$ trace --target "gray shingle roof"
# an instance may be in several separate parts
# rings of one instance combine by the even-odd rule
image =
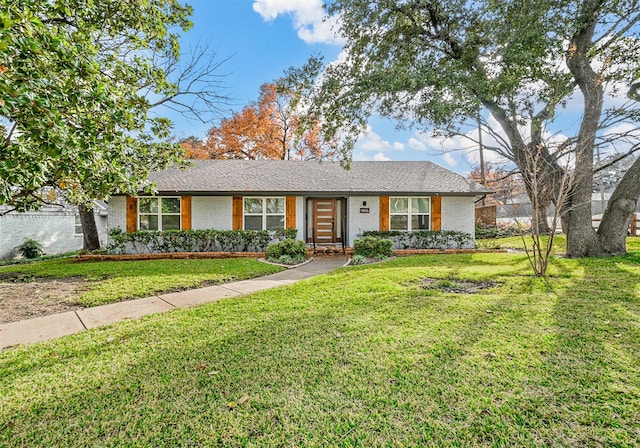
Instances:
[[[247,194],[292,193],[317,194],[384,194],[407,193],[454,195],[477,195],[491,192],[490,190],[451,171],[430,162],[422,161],[353,162],[350,170],[345,170],[336,162],[261,160],[195,160],[193,166],[185,171],[174,168],[152,174],[150,180],[156,184],[159,193],[164,194],[179,192],[193,194],[228,194],[243,193]]]

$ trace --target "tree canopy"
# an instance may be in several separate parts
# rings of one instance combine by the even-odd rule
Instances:
[[[219,125],[210,129],[204,142],[192,138],[182,141],[188,157],[196,159],[208,158],[241,159],[257,159],[306,160],[331,158],[335,153],[333,142],[322,137],[318,123],[313,123],[310,127],[300,120],[296,108],[298,91],[277,82],[272,82],[261,85],[259,100],[246,106],[240,111],[227,118],[222,119]]]
[[[348,159],[354,143],[373,113],[448,133],[458,131],[467,118],[475,120],[479,109],[487,110],[498,123],[497,144],[492,149],[511,160],[518,168],[531,196],[535,195],[543,210],[553,201],[563,197],[564,215],[569,227],[568,254],[574,256],[625,252],[623,226],[630,216],[628,199],[635,202],[640,194],[640,164],[631,168],[621,183],[625,205],[621,208],[612,201],[611,219],[605,217],[598,235],[591,228],[590,199],[594,165],[594,152],[599,144],[611,145],[621,138],[632,152],[639,148],[637,135],[619,129],[637,128],[640,117],[637,92],[640,73],[639,5],[637,0],[572,0],[480,1],[476,2],[415,0],[397,1],[336,0],[328,2],[327,12],[340,17],[340,32],[346,41],[343,57],[319,70],[317,57],[310,60],[308,73],[316,76],[318,87],[305,106],[314,119],[322,119],[324,135],[342,138],[341,154]],[[549,130],[567,113],[566,105],[582,110],[574,120],[579,124],[558,137]],[[573,162],[569,196],[558,191],[567,164],[563,161],[569,154]],[[614,99],[610,108],[602,106],[606,97]],[[546,212],[537,218],[546,223]],[[610,224],[617,229],[605,230]]]
[[[180,56],[179,32],[189,30],[192,8],[173,0],[51,0],[5,0],[0,8],[0,113],[3,137],[0,149],[0,203],[8,204],[21,211],[36,207],[49,200],[47,193],[60,188],[73,203],[87,203],[92,199],[101,199],[117,192],[135,194],[150,171],[163,168],[182,159],[183,147],[170,139],[171,123],[167,118],[150,115],[150,110],[159,104],[171,102],[181,93],[180,78],[196,71],[201,76],[213,76],[214,66],[199,72],[193,65],[172,80],[170,76]]]

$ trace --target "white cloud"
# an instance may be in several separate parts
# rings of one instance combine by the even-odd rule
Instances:
[[[380,152],[375,155],[374,158],[375,161],[390,161],[391,159]]]
[[[480,163],[478,139],[478,128],[472,128],[462,135],[456,135],[451,137],[437,136],[428,133],[417,131],[415,137],[409,138],[409,146],[413,148],[442,155],[446,163],[454,167],[462,160],[466,159],[471,166],[476,166]],[[484,126],[482,136],[484,149],[483,156],[485,163],[505,164],[510,162],[489,148],[499,148],[508,140],[496,119],[491,114],[488,118],[488,126],[494,131],[495,135],[490,134]],[[549,130],[545,129],[542,134],[546,142],[553,147],[563,142],[567,139],[566,135],[559,133],[552,134]],[[525,123],[517,128],[524,141],[530,141],[530,123]],[[459,152],[459,157],[453,157]]]
[[[470,165],[479,165],[479,153],[477,141],[478,139],[478,129],[470,129],[463,135],[456,135],[451,137],[435,136],[430,133],[418,131],[410,138],[408,143],[411,148],[441,155],[449,166],[456,167],[460,161],[466,159]],[[503,163],[505,162],[496,152],[487,150],[484,153],[484,160],[488,163]],[[485,129],[483,133],[483,143],[488,146],[498,146],[496,140],[487,134]],[[494,129],[498,129],[498,123],[490,116],[490,124]]]
[[[355,151],[352,156],[352,160],[357,161],[391,161],[392,159],[384,154],[383,152],[379,152],[372,156],[369,154],[362,152],[355,153]]]
[[[427,149],[427,147],[424,143],[417,139],[413,137],[411,137],[408,141],[408,145],[410,148],[423,151]]]
[[[383,151],[396,150],[400,151],[404,149],[404,144],[397,142],[390,143],[389,141],[383,139],[380,135],[373,131],[372,126],[367,125],[366,129],[360,136],[356,144],[357,148],[366,151]]]
[[[323,7],[323,0],[255,0],[253,4],[253,8],[264,20],[269,21],[275,20],[280,15],[288,15],[292,17],[293,25],[299,37],[305,42],[311,44],[315,43],[336,44],[341,44],[345,42],[335,32],[338,28],[339,21],[337,17],[328,17]]]
[[[449,153],[448,152],[444,154],[444,159],[447,164],[452,167],[454,167],[458,165],[458,161]]]

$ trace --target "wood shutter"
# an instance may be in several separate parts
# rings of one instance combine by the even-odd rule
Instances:
[[[138,223],[138,218],[137,214],[138,210],[138,198],[126,196],[126,233],[132,233],[137,231]]]
[[[192,226],[192,200],[191,196],[181,196],[181,230],[191,230]]]
[[[232,230],[243,230],[243,197],[233,197],[232,204]]]
[[[286,212],[285,229],[296,229],[296,196],[286,196]]]
[[[432,196],[431,199],[431,230],[438,231],[442,230],[442,217],[441,206],[442,198],[439,196]]]
[[[389,196],[380,196],[379,200],[380,218],[379,231],[389,231],[390,227],[390,211]]]

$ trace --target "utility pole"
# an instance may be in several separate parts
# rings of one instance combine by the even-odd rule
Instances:
[[[600,199],[601,210],[600,211],[601,214],[604,214],[605,206],[605,196],[603,178],[603,171],[601,170],[598,174],[599,181]],[[596,147],[597,153],[597,159],[598,165],[599,165],[601,161],[600,156],[600,149],[597,145]]]

